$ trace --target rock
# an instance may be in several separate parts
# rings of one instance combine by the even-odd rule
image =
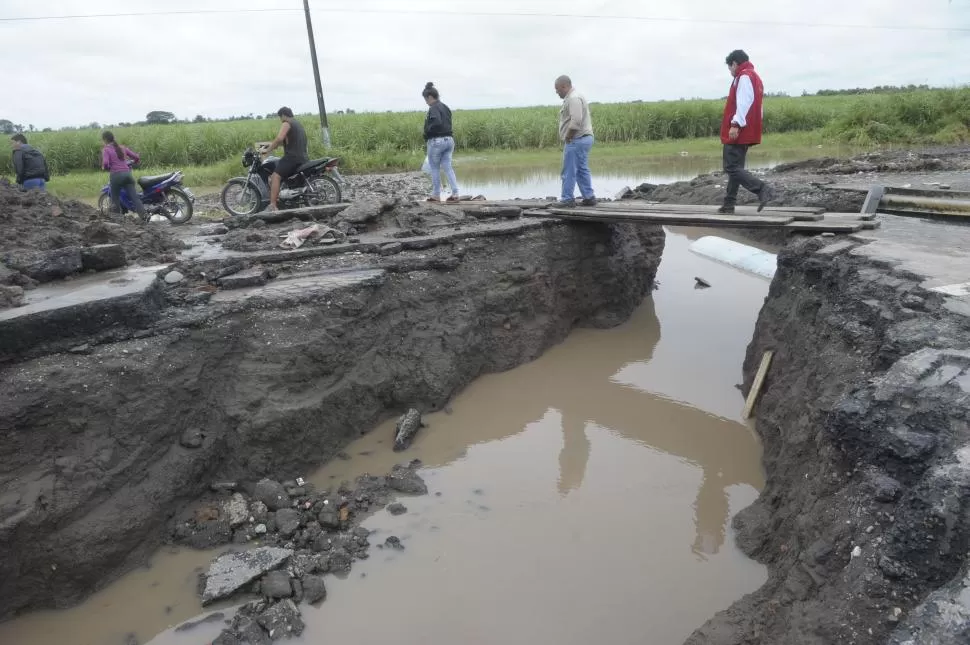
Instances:
[[[275,520],[279,534],[284,538],[289,538],[299,529],[301,522],[300,514],[297,510],[290,508],[285,508],[280,510],[276,513]]]
[[[399,242],[394,242],[392,243],[388,243],[381,246],[379,251],[381,256],[386,256],[401,253],[403,250],[403,244]]]
[[[6,285],[7,284],[14,284],[15,277],[20,275],[19,272],[14,271],[5,266],[3,263],[0,263],[0,284]]]
[[[184,431],[180,438],[179,442],[184,448],[195,449],[201,447],[203,444],[205,436],[203,432],[197,428],[192,428]]]
[[[188,631],[198,626],[205,624],[222,621],[225,617],[225,613],[216,611],[196,620],[184,622],[173,630],[176,632],[181,632]]]
[[[164,276],[164,280],[166,284],[172,285],[176,284],[180,282],[184,279],[184,275],[180,272],[175,270],[169,272]]]
[[[293,578],[291,581],[293,592],[292,600],[293,598],[294,603],[298,604],[302,602],[304,595],[304,591],[302,583],[299,579]]]
[[[18,307],[24,304],[25,293],[23,288],[19,286],[12,286],[0,285],[0,308]]]
[[[237,482],[231,481],[224,481],[220,482],[213,482],[210,486],[210,490],[217,492],[231,492],[235,491],[238,486]]]
[[[889,430],[887,446],[888,451],[900,459],[907,461],[923,458],[934,450],[937,444],[936,436],[924,433],[914,432],[904,428],[893,428]]]
[[[390,548],[397,550],[404,550],[404,547],[399,538],[395,536],[391,536],[386,539],[385,543],[385,547]]]
[[[308,604],[314,604],[326,599],[327,592],[324,577],[319,575],[307,575],[302,580],[303,592],[304,594],[303,599]]]
[[[407,512],[407,508],[403,504],[399,503],[393,503],[388,506],[387,509],[390,514],[396,516],[403,514]]]
[[[218,281],[219,286],[225,289],[235,289],[258,286],[262,286],[268,281],[269,275],[267,270],[262,267],[253,267],[253,268],[220,278]]]
[[[260,501],[255,501],[250,504],[250,513],[255,522],[263,522],[267,519],[268,511],[267,505]]]
[[[77,354],[90,354],[92,349],[90,344],[86,343],[81,345],[73,347],[68,350],[70,353]]]
[[[241,494],[235,492],[230,499],[224,503],[224,512],[231,527],[234,528],[244,523],[248,520],[250,514],[246,500]]]
[[[347,550],[341,547],[337,547],[332,549],[328,558],[329,570],[338,573],[345,573],[350,571],[352,566],[353,558]]]
[[[305,627],[297,607],[292,600],[287,599],[273,605],[257,617],[257,621],[271,636],[275,641],[282,638],[301,635]]]
[[[223,224],[212,224],[200,227],[198,234],[202,236],[223,235],[229,233],[229,228]]]
[[[246,615],[237,615],[233,620],[231,626],[223,631],[216,640],[211,645],[272,645],[273,640],[254,619]]]
[[[262,547],[252,550],[225,554],[213,561],[206,576],[206,582],[202,597],[203,605],[232,594],[259,577],[285,563],[293,554],[293,550],[270,547]]]
[[[360,224],[369,222],[375,220],[383,213],[393,208],[396,204],[396,200],[380,200],[371,198],[369,199],[357,200],[339,214],[338,220],[352,224]]]
[[[397,420],[393,448],[394,451],[401,451],[407,449],[411,444],[417,432],[423,425],[421,415],[417,409],[411,408]]]
[[[119,244],[103,244],[95,246],[81,248],[82,269],[85,270],[103,271],[125,266],[127,262],[124,248]]]
[[[261,523],[254,526],[254,533],[258,535],[263,535],[267,533],[267,528],[266,524]]]
[[[330,505],[320,512],[318,516],[318,519],[321,526],[326,529],[338,529],[340,526],[340,522],[338,509],[334,508]]]
[[[264,576],[261,581],[260,588],[262,595],[273,599],[288,598],[293,595],[293,591],[289,576],[286,572],[280,571],[272,571]]]
[[[869,484],[872,489],[874,497],[877,501],[886,503],[895,501],[901,492],[901,484],[893,478],[882,474],[876,474],[870,478]]]
[[[254,492],[254,497],[265,504],[271,510],[275,511],[290,506],[290,500],[284,486],[278,482],[264,478],[257,483]]]
[[[39,282],[47,282],[76,274],[82,270],[81,248],[77,246],[71,246],[49,251],[33,251],[21,250],[8,252],[2,256],[3,263],[9,267]]]
[[[418,495],[427,494],[428,490],[422,478],[413,471],[408,468],[399,466],[395,466],[391,473],[387,478],[387,485],[392,490],[405,493]]]

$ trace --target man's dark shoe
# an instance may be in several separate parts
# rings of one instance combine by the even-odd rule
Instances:
[[[598,204],[598,200],[594,197],[589,198],[585,198],[581,201],[582,206],[589,207],[595,206]]]
[[[719,214],[735,214],[735,206],[722,205],[716,212]]]
[[[559,200],[552,205],[553,207],[562,208],[575,208],[576,204],[575,200]]]
[[[758,195],[759,199],[759,204],[756,212],[761,212],[769,203],[775,199],[776,195],[775,191],[772,186],[765,184],[762,188]]]

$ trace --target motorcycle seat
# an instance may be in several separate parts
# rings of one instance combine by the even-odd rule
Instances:
[[[322,158],[309,161],[305,163],[298,167],[294,174],[307,171],[318,167],[324,165],[330,161],[330,158]]]
[[[176,174],[174,171],[163,175],[141,177],[136,181],[143,189],[149,189],[158,184],[170,178]]]

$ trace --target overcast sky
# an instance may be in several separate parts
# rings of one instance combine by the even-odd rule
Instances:
[[[380,0],[311,0],[327,110],[423,110],[420,92],[426,81],[433,80],[452,109],[554,104],[553,79],[566,72],[589,100],[602,102],[723,96],[730,81],[722,60],[732,48],[745,48],[765,80],[766,90],[796,93],[821,89],[908,83],[950,86],[970,83],[970,0],[810,0],[679,0],[663,3],[640,0]],[[7,80],[0,117],[40,127],[141,120],[149,110],[169,110],[180,118],[274,112],[281,104],[300,112],[317,111],[301,0],[0,0],[0,18],[99,13],[291,8],[285,12],[0,22],[0,57]],[[466,15],[470,12],[585,14],[581,17]],[[388,12],[446,11],[464,15],[382,14]],[[597,19],[593,16],[638,16],[646,19]],[[865,25],[903,26],[903,30],[871,29]],[[731,24],[717,21],[759,21],[763,24]],[[764,22],[802,23],[798,26],[769,25]]]

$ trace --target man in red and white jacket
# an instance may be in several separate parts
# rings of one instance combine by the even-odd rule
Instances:
[[[744,50],[736,50],[727,55],[726,62],[734,78],[725,107],[721,128],[721,138],[723,145],[723,170],[728,175],[727,192],[719,213],[734,213],[738,192],[741,186],[758,196],[759,203],[758,208],[759,213],[775,196],[775,192],[771,186],[760,180],[745,169],[746,156],[750,146],[761,144],[763,117],[763,84]]]

